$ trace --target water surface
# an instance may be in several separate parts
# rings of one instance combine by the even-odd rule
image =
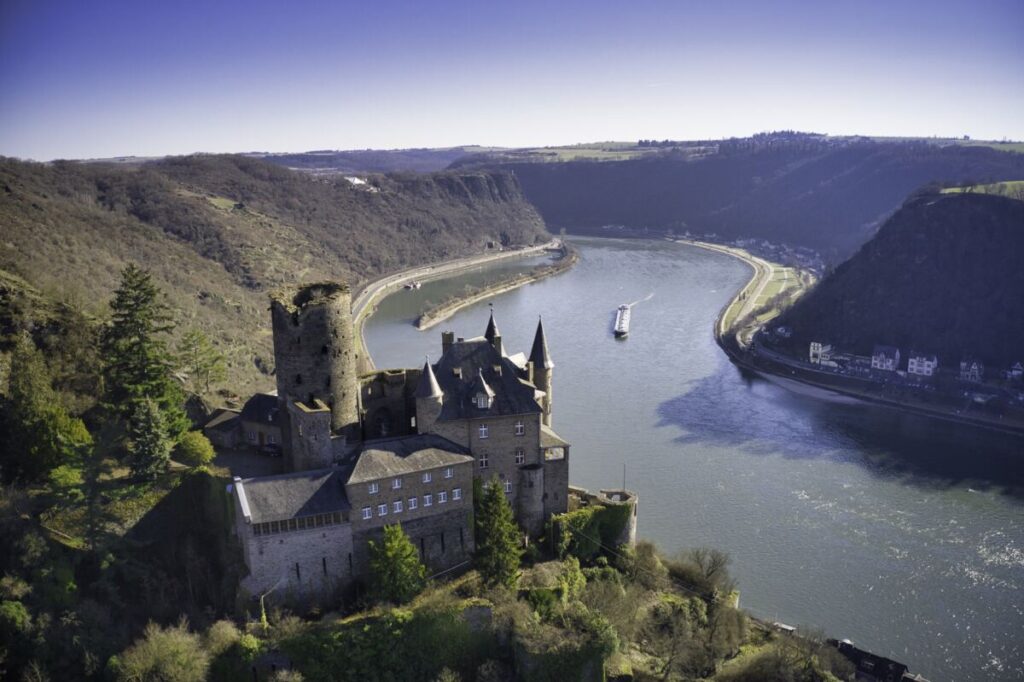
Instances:
[[[719,310],[749,277],[749,268],[731,257],[675,243],[580,239],[581,261],[572,271],[493,299],[495,313],[507,350],[528,352],[538,315],[542,314],[554,362],[554,428],[571,442],[571,481],[592,488],[622,485],[624,464],[626,485],[640,494],[640,533],[668,551],[710,544],[730,552],[741,590],[741,604],[756,615],[797,625],[808,624],[902,662],[933,680],[1016,680],[1024,677],[1024,441],[868,406],[831,403],[794,394],[773,384],[741,374],[716,347],[710,329]],[[468,308],[434,329],[420,333],[410,324],[418,314],[417,301],[445,296],[465,283],[441,281],[387,298],[366,326],[367,343],[379,367],[417,366],[439,356],[441,328],[465,337],[483,334],[487,319],[487,303]],[[629,338],[619,342],[611,334],[615,307],[654,294],[634,307]]]

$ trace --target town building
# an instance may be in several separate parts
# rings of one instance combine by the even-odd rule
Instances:
[[[277,394],[261,394],[250,399],[252,421],[241,419],[247,440],[249,425],[276,426],[288,474],[235,480],[231,487],[238,535],[249,572],[241,586],[251,595],[326,596],[368,575],[368,541],[381,536],[385,525],[400,522],[432,573],[466,566],[474,548],[472,517],[474,483],[499,482],[522,529],[532,537],[541,535],[550,516],[568,511],[570,444],[553,430],[553,363],[542,322],[538,323],[529,355],[507,352],[492,312],[483,337],[465,338],[443,331],[438,361],[426,361],[421,369],[389,369],[358,375],[349,289],[345,284],[325,282],[271,295],[271,307],[277,383]],[[618,498],[636,508],[636,495],[623,490]],[[257,429],[269,443],[271,430]]]
[[[871,358],[871,366],[872,370],[888,371],[892,372],[898,369],[900,362],[900,352],[898,348],[892,346],[882,345],[875,345]]]
[[[1024,364],[1019,361],[1010,366],[1006,373],[1006,377],[1008,380],[1019,381],[1024,377]]]
[[[960,361],[960,371],[959,375],[961,380],[973,382],[981,382],[984,377],[984,364],[979,360],[971,358],[966,358]]]
[[[830,344],[825,344],[816,341],[812,341],[809,346],[809,360],[810,364],[821,365],[823,361],[827,361],[831,359],[832,347]]]
[[[908,355],[908,361],[907,370],[908,374],[926,377],[930,377],[934,375],[938,367],[938,361],[937,356],[920,353],[912,350]]]

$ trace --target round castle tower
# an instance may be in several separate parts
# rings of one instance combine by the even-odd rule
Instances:
[[[347,284],[339,282],[323,282],[285,289],[271,294],[271,311],[278,397],[283,401],[298,401],[312,406],[315,400],[322,400],[331,409],[331,431],[348,436],[349,440],[356,440],[359,434],[357,356],[351,308],[351,293]]]

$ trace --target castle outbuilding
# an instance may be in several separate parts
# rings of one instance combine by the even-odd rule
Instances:
[[[272,294],[271,303],[282,448],[288,474],[233,481],[237,531],[249,571],[242,587],[254,595],[272,591],[300,596],[324,595],[368,574],[368,541],[381,535],[384,525],[400,522],[432,572],[466,566],[473,552],[473,481],[499,481],[523,530],[536,537],[549,517],[569,509],[569,444],[552,429],[552,362],[542,322],[538,323],[530,354],[508,355],[492,312],[482,337],[462,338],[449,331],[442,332],[439,359],[418,369],[381,370],[359,376],[349,288],[341,283],[320,283]]]

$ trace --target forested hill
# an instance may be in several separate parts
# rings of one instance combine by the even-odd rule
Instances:
[[[515,171],[525,193],[551,227],[591,233],[607,225],[719,235],[724,238],[753,237],[814,248],[836,263],[851,255],[912,192],[926,183],[1024,179],[1024,155],[982,147],[940,146],[919,142],[877,142],[864,138],[842,140],[804,135],[780,140],[766,136],[745,140],[725,141],[701,148],[698,155],[685,147],[625,160],[513,161],[477,154],[455,164]]]
[[[268,387],[271,381],[256,368],[272,366],[267,315],[267,291],[284,283],[343,277],[355,282],[411,265],[482,252],[489,241],[524,245],[548,238],[542,219],[524,197],[512,174],[472,171],[417,175],[371,176],[364,185],[355,185],[341,177],[322,179],[242,156],[193,156],[166,159],[137,166],[59,162],[43,165],[0,158],[0,269],[15,274],[46,294],[102,311],[125,265],[132,261],[152,271],[157,284],[167,293],[182,327],[201,328],[227,351],[239,389],[255,382]]]
[[[840,349],[869,355],[875,343],[899,346],[905,358],[909,350],[938,354],[941,365],[956,366],[965,354],[980,358],[989,366],[1002,369],[1024,358],[1024,201],[979,194],[942,194],[913,197],[879,230],[878,234],[778,319],[778,324],[791,326],[794,332],[788,343],[792,351],[805,357],[811,340],[833,343]]]

